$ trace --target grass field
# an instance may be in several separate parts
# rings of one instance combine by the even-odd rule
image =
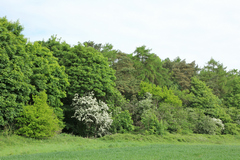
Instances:
[[[119,134],[108,136],[98,139],[89,139],[63,134],[50,139],[38,140],[21,137],[15,135],[10,137],[0,136],[0,159],[3,160],[25,159],[23,160],[34,159],[84,159],[219,159],[226,159],[228,160],[233,159],[235,160],[240,158],[240,136],[221,136],[199,135],[167,135],[162,137],[160,136],[149,136],[125,134]]]

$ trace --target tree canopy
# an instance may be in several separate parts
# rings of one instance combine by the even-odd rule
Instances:
[[[4,16],[0,21],[0,130],[12,130],[21,135],[38,138],[49,137],[60,131],[64,127],[63,132],[84,136],[101,136],[110,132],[117,133],[135,132],[145,134],[184,133],[219,134],[240,134],[240,72],[236,69],[228,71],[224,65],[212,58],[203,68],[199,68],[195,61],[189,63],[179,57],[173,60],[167,58],[163,60],[144,45],[138,47],[130,54],[125,53],[118,49],[114,49],[113,45],[109,43],[103,44],[92,41],[80,42],[76,45],[71,45],[54,35],[47,40],[32,42],[26,39],[22,33],[23,29],[19,22],[10,22]],[[47,123],[46,119],[52,120]]]
[[[168,73],[167,75],[167,70],[162,66],[163,64],[161,60],[156,54],[152,53],[150,53],[151,50],[146,48],[146,46],[140,46],[142,47],[137,47],[133,54],[131,56],[133,57],[131,57],[134,63],[134,66],[132,66],[136,69],[136,73],[135,75],[138,80],[143,81],[150,83],[161,86],[165,86],[170,84],[169,77]]]
[[[56,58],[52,54],[47,48],[43,47],[39,44],[37,42],[33,43],[28,42],[21,33],[24,28],[17,22],[11,23],[5,18],[0,18],[0,35],[1,39],[0,46],[0,98],[1,105],[0,114],[0,125],[3,126],[9,125],[13,123],[16,116],[17,118],[24,105],[34,102],[31,99],[31,95],[35,95],[44,90],[49,95],[47,100],[56,112],[59,118],[63,116],[59,107],[63,105],[61,101],[62,98],[66,97],[66,88],[69,84],[67,75],[65,72],[65,67],[59,65]]]

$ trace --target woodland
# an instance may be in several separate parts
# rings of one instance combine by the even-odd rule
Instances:
[[[238,135],[240,131],[240,73],[237,69],[229,70],[221,63],[211,58],[202,69],[194,61],[189,63],[177,56],[174,60],[160,58],[145,45],[138,47],[130,54],[124,53],[117,49],[114,49],[111,43],[99,44],[92,41],[88,41],[75,45],[71,45],[54,35],[47,40],[31,42],[22,34],[23,26],[18,22],[12,22],[3,16],[0,20],[0,131],[9,134],[15,134],[33,138],[47,138],[63,132],[84,137],[101,137],[108,134],[127,133],[147,135],[182,134]]]

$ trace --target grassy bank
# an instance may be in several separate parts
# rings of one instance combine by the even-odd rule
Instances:
[[[127,159],[155,159],[162,156],[171,158],[183,159],[187,157],[189,159],[197,158],[208,159],[216,158],[221,159],[236,159],[240,156],[238,152],[240,148],[240,136],[224,135],[185,135],[171,134],[163,136],[123,134],[116,134],[97,139],[89,139],[65,134],[61,134],[49,139],[39,140],[21,137],[16,135],[5,137],[7,136],[0,136],[0,159],[78,159],[102,159]],[[206,158],[211,157],[213,158]]]

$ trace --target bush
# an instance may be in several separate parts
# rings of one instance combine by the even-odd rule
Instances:
[[[202,118],[199,122],[197,126],[197,129],[198,133],[205,134],[215,135],[216,134],[221,134],[223,129],[224,129],[224,126],[221,120],[220,119],[212,118],[208,116],[204,116],[206,117],[202,117]]]
[[[171,133],[182,133],[182,131],[186,131],[184,130],[191,132],[190,129],[190,124],[187,120],[187,111],[185,110],[181,107],[174,106],[170,104],[165,103],[161,103],[163,104],[160,104],[158,110],[157,109],[158,115],[157,113],[158,119],[162,119],[164,121],[167,128],[166,129]]]
[[[131,115],[128,110],[124,110],[126,111],[120,111],[113,119],[113,121],[111,129],[113,133],[125,133],[131,131],[133,131],[134,130],[133,121],[131,117]]]
[[[148,92],[146,92],[144,97],[142,97],[143,99],[139,101],[137,106],[138,112],[139,115],[141,116],[145,110],[147,110],[153,108],[152,99],[152,94]]]
[[[53,109],[47,105],[47,94],[43,91],[38,94],[40,95],[33,96],[34,105],[28,105],[23,107],[23,111],[20,113],[20,117],[16,118],[17,120],[17,125],[19,128],[16,133],[20,135],[22,135],[33,138],[45,138],[54,136],[54,135],[62,129],[59,126],[59,121],[54,113]]]
[[[236,126],[238,125],[234,123],[227,123],[226,122],[225,127],[224,133],[227,134],[238,135],[240,130],[240,128]]]
[[[154,110],[151,109],[144,111],[144,113],[143,113],[141,118],[143,119],[141,121],[144,126],[145,130],[146,129],[145,133],[148,134],[157,134],[162,135],[164,132],[164,126],[162,121],[161,119],[160,123],[157,117],[154,112]]]
[[[75,94],[72,105],[74,108],[75,112],[73,117],[71,118],[76,118],[76,119],[84,124],[86,128],[86,132],[87,136],[92,136],[90,135],[98,136],[102,136],[108,133],[108,129],[109,130],[112,123],[111,115],[107,112],[109,108],[108,108],[107,104],[101,101],[98,102],[96,98],[93,98],[94,94],[93,93],[89,93],[88,95],[81,97],[80,98],[78,94]]]

